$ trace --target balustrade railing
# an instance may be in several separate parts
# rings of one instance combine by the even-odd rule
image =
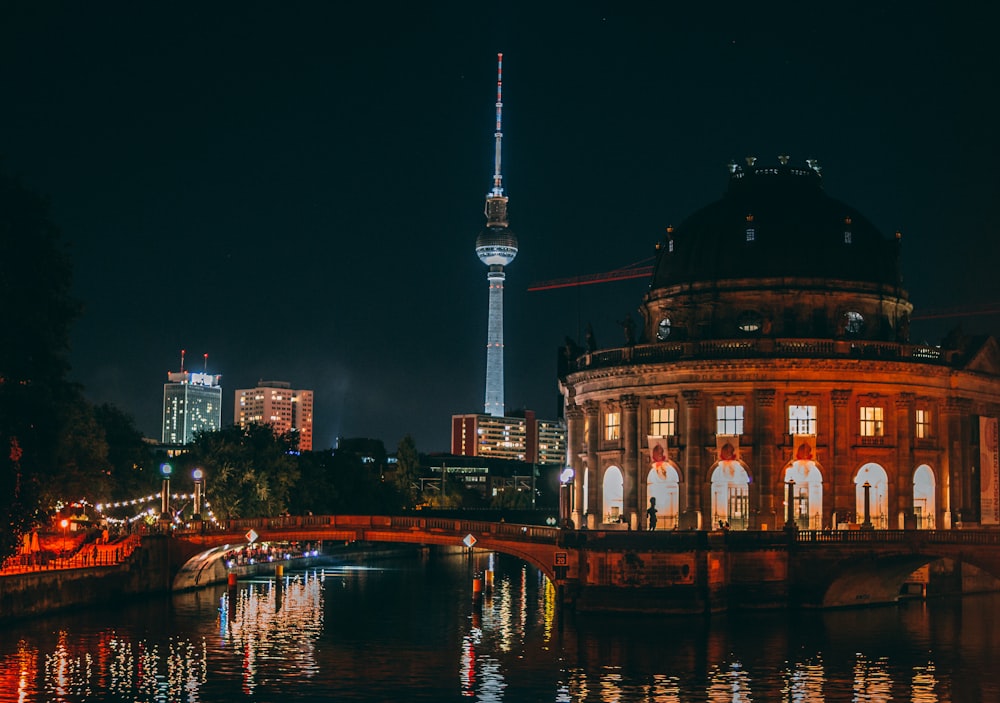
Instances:
[[[948,364],[953,353],[931,346],[880,341],[806,338],[761,338],[749,339],[720,339],[654,343],[598,350],[584,353],[573,361],[571,371],[630,364],[663,363],[685,359],[714,358],[772,358],[776,357],[809,358],[856,358],[913,361],[919,363]]]

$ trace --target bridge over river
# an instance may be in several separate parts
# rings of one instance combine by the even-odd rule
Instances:
[[[1000,580],[1000,530],[938,530],[760,531],[707,532],[692,531],[567,530],[562,528],[426,516],[376,516],[334,515],[229,520],[217,529],[173,533],[171,560],[180,575],[198,573],[199,555],[210,549],[247,544],[250,536],[259,541],[355,542],[461,546],[513,555],[539,568],[557,586],[563,602],[580,610],[647,612],[714,612],[734,608],[791,607],[842,607],[896,602],[907,578],[917,569],[943,558],[971,565]],[[175,580],[175,587],[199,586],[197,577]]]

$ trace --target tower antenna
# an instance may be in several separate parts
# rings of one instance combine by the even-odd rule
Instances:
[[[183,348],[181,351],[181,357],[180,370],[183,374],[184,371],[185,355],[185,351]]]
[[[495,167],[493,179],[493,187],[491,192],[494,197],[499,197],[503,195],[501,164],[502,122],[502,53],[497,53],[497,90],[496,113],[495,144]]]
[[[204,353],[204,373],[207,374],[207,369],[208,353]]]

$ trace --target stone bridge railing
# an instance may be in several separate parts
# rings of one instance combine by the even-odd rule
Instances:
[[[251,529],[276,533],[301,531],[346,530],[365,530],[369,529],[411,531],[432,531],[453,533],[457,536],[468,534],[487,534],[508,539],[555,544],[565,532],[554,527],[436,517],[410,516],[379,516],[335,515],[331,516],[284,516],[264,518],[247,518],[222,521],[218,528],[205,532],[245,533]]]

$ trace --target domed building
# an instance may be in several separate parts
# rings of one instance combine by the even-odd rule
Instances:
[[[559,381],[567,424],[566,516],[579,528],[624,522],[634,529],[646,529],[649,508],[657,513],[656,529],[937,529],[1000,524],[995,420],[1000,412],[1000,348],[993,337],[954,339],[940,346],[909,343],[909,321],[913,310],[900,275],[900,236],[885,238],[859,211],[825,194],[819,166],[813,160],[798,168],[782,156],[774,166],[732,164],[725,196],[687,218],[660,242],[649,288],[642,301],[642,330],[627,330],[624,347],[566,351],[560,365]]]

